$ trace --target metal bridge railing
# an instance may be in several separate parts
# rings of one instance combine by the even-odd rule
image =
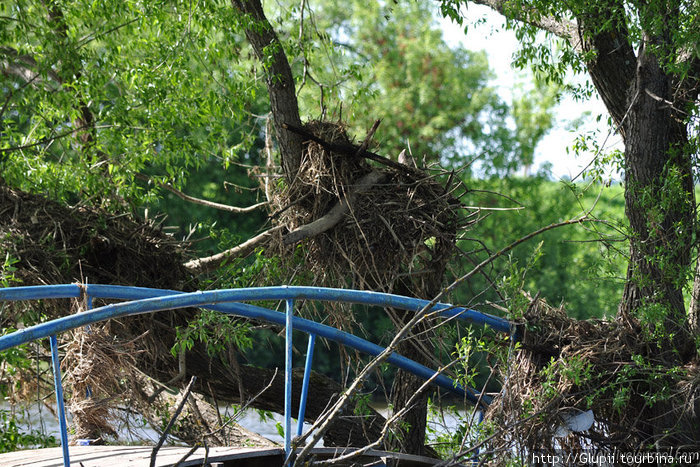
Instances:
[[[50,343],[64,466],[70,466],[66,420],[56,335],[62,332],[114,318],[184,308],[197,307],[269,322],[285,326],[285,454],[289,456],[291,448],[292,329],[306,332],[309,336],[297,425],[297,435],[301,435],[302,431],[316,336],[331,340],[373,356],[382,352],[384,348],[359,337],[324,324],[294,316],[294,301],[298,299],[341,302],[397,308],[412,311],[419,311],[430,305],[430,301],[384,293],[330,288],[291,286],[266,287],[205,291],[186,293],[170,290],[122,286],[83,284],[62,284],[64,285],[0,288],[0,301],[11,301],[86,297],[89,307],[87,311],[38,324],[0,337],[0,351],[38,339],[49,337]],[[480,325],[487,325],[497,331],[513,334],[511,323],[505,319],[466,308],[437,303],[428,310],[447,318],[454,318]],[[427,380],[435,376],[435,371],[393,352],[387,362]],[[466,388],[444,375],[437,375],[433,383],[474,403],[479,399],[480,394],[471,388]],[[286,305],[284,313],[242,302],[281,299]],[[92,309],[92,298],[127,300]],[[490,403],[490,397],[483,395],[481,401]]]

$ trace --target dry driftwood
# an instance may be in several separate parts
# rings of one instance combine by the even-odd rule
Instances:
[[[357,182],[341,200],[324,216],[308,224],[302,226],[283,236],[282,241],[284,245],[290,245],[325,232],[334,227],[343,219],[356,199],[358,194],[361,194],[371,187],[381,182],[387,175],[377,171],[373,171],[360,178]]]

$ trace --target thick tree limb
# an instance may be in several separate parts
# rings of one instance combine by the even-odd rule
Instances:
[[[283,226],[276,226],[255,236],[233,248],[211,256],[192,260],[184,264],[185,267],[199,273],[208,272],[217,268],[225,261],[231,258],[237,258],[246,256],[253,252],[255,248],[264,244],[269,241],[273,233]]]
[[[597,2],[586,12],[579,15],[576,22],[545,15],[531,14],[534,10],[529,10],[519,5],[517,9],[513,7],[513,2],[506,0],[474,0],[474,3],[487,6],[502,14],[508,18],[526,23],[551,33],[567,41],[577,53],[594,52],[590,57],[585,57],[588,70],[594,84],[617,126],[619,127],[629,106],[628,100],[636,65],[636,57],[630,44],[623,7],[615,1]]]
[[[302,147],[302,140],[300,136],[285,130],[282,126],[282,122],[289,122],[294,125],[301,126],[301,120],[299,114],[295,85],[291,69],[282,45],[265,15],[260,0],[232,0],[233,7],[245,15],[245,33],[257,57],[264,66],[267,79],[267,83],[276,134],[280,149],[282,164],[287,180],[291,181],[295,176],[301,163]]]
[[[344,216],[348,211],[350,206],[358,195],[379,182],[385,177],[385,174],[377,171],[373,171],[359,179],[357,183],[349,193],[340,201],[324,216],[310,223],[296,229],[283,237],[283,245],[290,245],[298,242],[304,239],[318,235],[332,228],[342,220]]]

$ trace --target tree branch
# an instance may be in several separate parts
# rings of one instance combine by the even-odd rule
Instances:
[[[282,226],[277,226],[267,230],[236,246],[223,252],[207,257],[195,259],[187,262],[183,265],[189,269],[199,273],[208,272],[215,269],[228,259],[233,258],[245,257],[254,251],[254,249],[268,241],[271,237],[272,233],[282,228]]]
[[[422,171],[404,164],[399,163],[380,155],[362,148],[351,144],[339,144],[326,141],[303,128],[287,123],[282,123],[283,128],[287,129],[302,136],[307,140],[313,141],[319,144],[328,150],[353,157],[363,157],[374,161],[397,170],[411,174],[419,173],[425,175]]]
[[[350,205],[354,202],[357,195],[365,191],[382,180],[386,174],[376,171],[372,171],[359,179],[352,190],[331,209],[327,214],[312,222],[296,229],[283,237],[283,244],[288,245],[296,243],[304,239],[318,235],[330,229],[340,222],[349,209]]]
[[[202,199],[190,196],[178,190],[169,184],[161,183],[159,185],[182,199],[196,204],[232,213],[247,213],[255,210],[268,204],[267,202],[262,202],[246,207],[239,207],[223,204]]]
[[[152,450],[150,458],[150,467],[155,467],[156,463],[156,457],[159,450],[165,441],[171,428],[183,409],[188,397],[197,378],[196,376],[192,376],[190,381],[184,392],[182,399],[173,415],[170,419],[159,440],[155,447]]]
[[[578,13],[576,22],[540,14],[533,9],[526,9],[519,5],[516,9],[510,0],[472,0],[476,3],[490,7],[510,19],[526,23],[565,39],[578,54],[593,52],[590,57],[584,57],[591,78],[615,123],[620,126],[628,107],[628,99],[635,74],[636,64],[636,57],[630,43],[624,9],[616,0],[593,3],[587,11]]]

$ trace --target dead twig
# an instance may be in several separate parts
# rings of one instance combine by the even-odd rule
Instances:
[[[193,386],[196,380],[196,376],[192,376],[191,380],[186,388],[182,399],[173,415],[164,430],[156,445],[154,447],[151,453],[150,462],[150,467],[155,467],[156,457],[159,450],[163,445],[168,434],[178,417],[182,411],[189,396]]]
[[[182,199],[189,202],[227,212],[240,214],[241,213],[248,213],[261,208],[267,205],[267,201],[262,202],[246,207],[238,207],[210,201],[194,197],[186,194],[172,186],[170,183],[161,183],[157,182],[157,185],[176,195],[177,196]],[[151,182],[150,178],[137,174],[137,178]]]

